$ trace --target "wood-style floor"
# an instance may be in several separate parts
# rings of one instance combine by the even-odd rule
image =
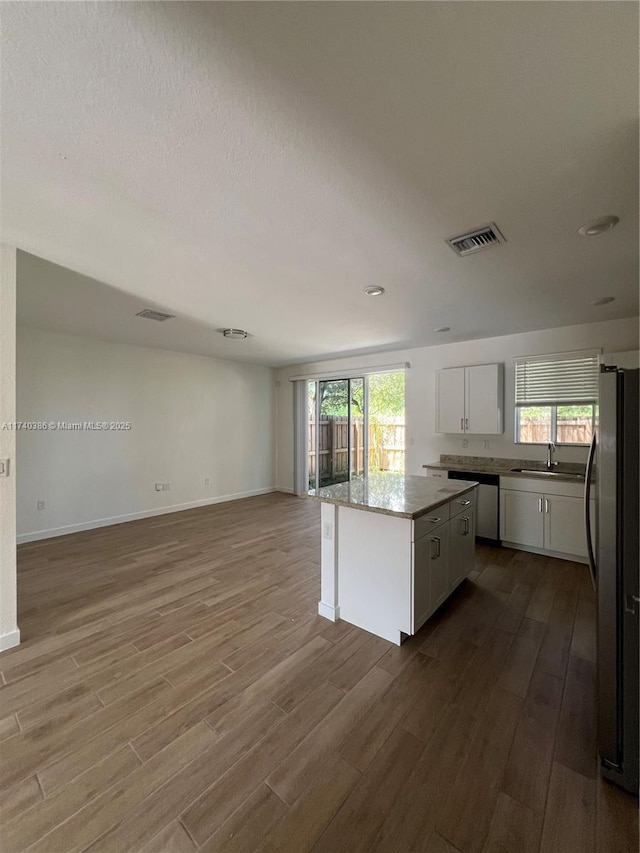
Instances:
[[[151,853],[205,851],[352,853],[359,851],[459,853],[584,853],[637,851],[637,801],[597,778],[594,709],[594,599],[585,566],[504,549],[478,548],[476,570],[429,624],[400,648],[342,623],[333,624],[316,616],[319,593],[319,505],[284,495],[268,495],[26,545],[19,549],[19,606],[23,645],[1,655],[0,720],[2,850],[65,853],[84,850]]]

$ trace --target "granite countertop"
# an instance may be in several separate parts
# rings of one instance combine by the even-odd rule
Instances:
[[[372,475],[367,478],[356,478],[347,482],[308,491],[308,497],[327,503],[356,508],[384,514],[413,519],[417,518],[456,497],[473,489],[478,484],[471,481],[443,481],[422,476],[383,473]]]
[[[440,460],[428,463],[421,467],[426,468],[495,474],[503,476],[533,478],[538,477],[542,478],[547,477],[545,464],[539,461],[508,458],[484,457],[478,457],[458,455],[441,455]],[[584,481],[585,471],[585,464],[579,463],[560,463],[554,470],[554,476],[550,478],[555,481],[576,482]],[[512,468],[532,469],[526,473],[513,472]]]

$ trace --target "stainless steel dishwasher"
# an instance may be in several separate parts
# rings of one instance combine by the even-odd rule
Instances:
[[[449,470],[448,478],[469,481],[477,481],[479,484],[477,496],[476,515],[476,537],[492,544],[501,545],[499,534],[499,475],[493,474],[456,471]]]

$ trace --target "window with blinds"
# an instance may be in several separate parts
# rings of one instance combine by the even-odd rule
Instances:
[[[552,441],[558,444],[589,444],[592,437],[597,404],[599,368],[598,354],[591,351],[521,358],[515,360],[516,443],[545,443]]]

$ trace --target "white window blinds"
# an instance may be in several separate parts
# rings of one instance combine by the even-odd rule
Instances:
[[[558,355],[550,355],[521,358],[515,359],[516,406],[566,405],[575,404],[590,404],[598,401],[599,356],[597,352],[578,352]]]

